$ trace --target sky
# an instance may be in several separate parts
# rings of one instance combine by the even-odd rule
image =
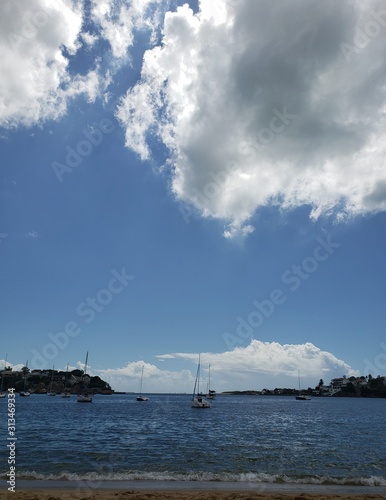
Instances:
[[[144,392],[192,392],[200,352],[204,385],[211,365],[211,387],[220,391],[298,386],[298,373],[303,387],[315,387],[321,378],[328,383],[332,377],[386,374],[385,302],[386,204],[385,132],[386,128],[386,7],[383,1],[249,0],[206,0],[187,2],[172,0],[2,0],[0,7],[0,204],[1,340],[0,367],[6,363],[17,370],[27,362],[30,369],[82,367],[88,350],[89,373],[103,377],[116,391],[137,391],[141,370],[144,365]]]

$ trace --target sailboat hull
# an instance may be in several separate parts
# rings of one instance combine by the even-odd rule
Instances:
[[[191,407],[194,408],[202,409],[206,408],[210,408],[211,406],[210,402],[209,402],[204,399],[200,400],[196,398],[192,401]]]
[[[301,393],[300,380],[300,375],[298,370],[298,380],[299,388],[298,395],[294,398],[297,400],[308,400],[312,399],[310,397],[306,395],[302,395]]]
[[[91,403],[93,399],[93,397],[90,393],[89,395],[87,387],[88,384],[84,382],[84,377],[86,376],[87,370],[88,355],[88,351],[87,350],[86,357],[82,379],[83,383],[81,384],[83,385],[82,392],[77,395],[77,402],[84,403]]]
[[[200,354],[199,357],[196,376],[191,406],[193,408],[202,409],[211,408],[211,402],[207,401],[204,394],[200,393],[199,387],[200,375]]]
[[[149,399],[149,398],[142,395],[143,377],[144,370],[144,366],[142,366],[142,371],[141,376],[140,387],[139,394],[136,398],[136,401],[142,402],[150,400]]]
[[[91,403],[93,399],[94,398],[90,395],[82,394],[77,396],[77,402],[84,403]]]

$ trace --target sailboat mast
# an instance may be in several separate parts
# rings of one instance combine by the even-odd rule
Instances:
[[[199,391],[199,384],[198,379],[199,381],[200,365],[200,353],[199,355],[199,359],[196,376],[193,393],[192,399],[193,401],[196,393],[196,386],[197,388],[197,394]],[[198,388],[197,386],[198,384]]]
[[[88,355],[88,350],[86,353],[86,357],[84,369],[84,374],[82,375],[86,375],[87,371]]]
[[[68,373],[69,363],[67,363],[65,379],[64,382],[63,393],[66,393],[67,391],[68,377]]]
[[[197,394],[200,394],[200,390],[199,386],[200,380],[200,353],[199,355],[199,360],[198,369],[197,386]]]
[[[142,396],[142,390],[143,378],[144,366],[142,366],[141,380],[140,383],[140,396]]]
[[[24,379],[24,392],[26,389],[26,383],[27,377],[28,363],[28,359],[26,362],[26,366],[25,364],[26,367]]]
[[[4,376],[2,372],[1,379],[1,386],[0,391],[2,392],[3,390]],[[7,353],[5,359],[5,364],[2,371],[4,371],[6,367],[7,363]]]

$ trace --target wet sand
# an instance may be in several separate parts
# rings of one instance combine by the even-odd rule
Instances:
[[[264,493],[250,492],[208,491],[138,491],[134,490],[116,490],[71,492],[71,490],[18,490],[14,493],[5,491],[0,491],[0,499],[35,500],[330,500],[334,499],[347,500],[356,499],[367,500],[386,499],[386,495],[372,494],[336,494],[291,493],[269,492]]]
[[[305,500],[330,500],[334,499],[347,500],[367,500],[386,499],[386,487],[380,487],[284,484],[261,484],[243,483],[159,481],[117,481],[93,483],[84,481],[80,482],[64,481],[18,481],[14,492],[7,491],[4,480],[0,490],[0,500],[144,500]]]

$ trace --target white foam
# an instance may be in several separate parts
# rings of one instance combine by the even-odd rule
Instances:
[[[358,477],[308,476],[296,477],[292,476],[250,472],[237,474],[233,473],[223,473],[201,472],[178,473],[166,471],[162,472],[124,471],[102,474],[96,472],[76,473],[64,472],[57,474],[43,474],[32,471],[27,471],[18,475],[18,479],[27,480],[33,479],[38,480],[56,481],[60,480],[80,482],[87,481],[152,481],[213,482],[220,482],[263,483],[267,483],[323,485],[342,485],[365,486],[386,486],[386,478],[377,476],[365,477]]]

